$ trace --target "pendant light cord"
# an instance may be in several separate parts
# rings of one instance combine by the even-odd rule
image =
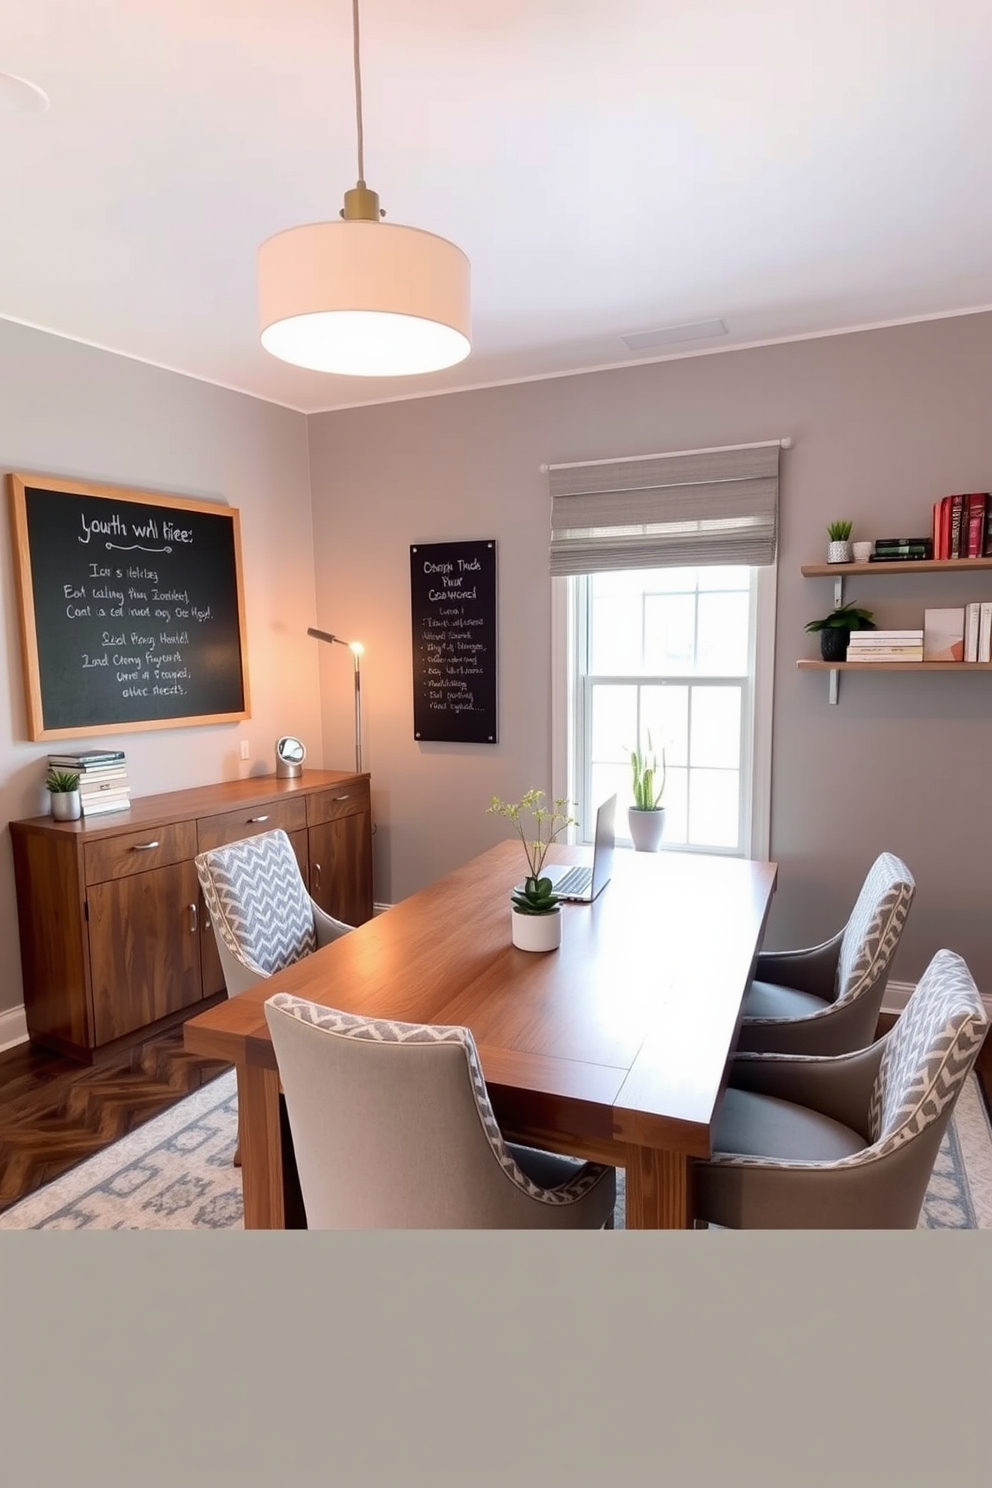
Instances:
[[[358,168],[358,184],[365,187],[364,172],[364,142],[362,112],[362,100],[359,29],[359,0],[352,0],[353,20],[353,48],[356,106]]]

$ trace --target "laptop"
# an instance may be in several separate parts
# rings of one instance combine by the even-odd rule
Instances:
[[[542,876],[551,878],[554,891],[561,899],[571,902],[592,902],[609,882],[612,872],[615,838],[614,822],[617,797],[615,793],[597,809],[592,866],[546,865],[542,871]]]

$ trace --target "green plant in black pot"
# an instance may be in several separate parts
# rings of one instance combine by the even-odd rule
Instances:
[[[805,627],[806,631],[820,634],[821,657],[825,661],[844,661],[846,657],[850,633],[854,630],[870,630],[876,628],[872,612],[849,602],[834,608],[826,617],[808,622]]]

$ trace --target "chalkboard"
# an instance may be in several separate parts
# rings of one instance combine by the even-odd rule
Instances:
[[[496,542],[492,541],[417,544],[410,548],[411,576],[414,713],[414,736],[418,741],[497,742]]]
[[[36,475],[11,474],[8,479],[20,612],[29,737],[34,740],[239,720],[250,716],[238,512],[224,505]]]

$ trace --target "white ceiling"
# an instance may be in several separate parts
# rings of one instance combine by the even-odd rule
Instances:
[[[258,345],[255,257],[259,242],[284,227],[335,216],[356,175],[350,0],[0,0],[0,70],[31,79],[51,95],[48,113],[0,113],[0,315],[306,411],[312,411],[992,306],[992,3],[988,0],[361,0],[366,175],[391,219],[452,238],[472,260],[474,349],[467,361],[445,373],[391,380],[346,379],[289,368]],[[630,353],[620,335],[719,317],[729,335]]]

